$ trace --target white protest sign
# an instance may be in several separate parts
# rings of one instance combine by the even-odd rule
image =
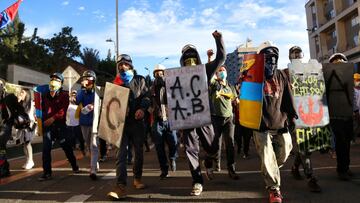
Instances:
[[[185,67],[169,69],[165,69],[165,76],[167,96],[170,130],[195,128],[211,124],[208,90],[208,85],[205,65],[199,65],[197,66]]]
[[[128,99],[130,90],[127,88],[123,87],[107,82],[105,87],[104,96],[102,104],[100,119],[98,134],[101,138],[107,141],[107,142],[116,146],[117,146],[119,149],[123,133],[125,122],[126,112],[128,103]]]
[[[63,74],[64,78],[64,83],[63,83],[65,87],[67,87],[69,91],[71,91],[71,87],[79,80],[80,76],[75,69],[74,69],[70,66],[68,66],[64,71],[62,74]]]

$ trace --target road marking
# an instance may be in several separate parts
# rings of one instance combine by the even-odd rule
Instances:
[[[86,195],[82,194],[80,195],[76,195],[65,201],[66,202],[72,202],[81,203],[85,201],[92,196],[90,195]]]
[[[22,193],[37,194],[44,194],[48,195],[59,194],[66,194],[69,192],[57,192],[43,191],[39,191],[33,190],[35,191],[29,190],[4,190],[0,191],[0,193]]]
[[[0,180],[0,185],[3,185],[20,180],[21,179],[26,178],[33,175],[37,174],[43,171],[41,166],[36,168],[35,168],[13,175],[8,176],[10,177],[2,178]],[[52,163],[52,168],[55,168],[66,164],[69,162],[65,159],[64,159]],[[79,155],[76,156],[76,159],[79,159],[83,157],[80,153]]]

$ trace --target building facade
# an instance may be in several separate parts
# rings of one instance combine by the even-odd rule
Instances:
[[[241,45],[231,53],[227,54],[225,64],[227,67],[228,76],[227,78],[228,82],[232,85],[235,85],[238,81],[240,73],[240,69],[243,63],[243,58],[245,54],[249,54],[256,53],[257,51],[257,47],[252,47],[252,45],[251,40],[247,40],[246,44],[245,45]]]
[[[306,11],[310,52],[311,58],[317,59],[320,62],[326,63],[331,55],[337,52],[341,52],[347,56],[350,62],[352,62],[359,66],[360,62],[359,30],[360,26],[359,21],[360,5],[360,1],[356,0],[310,0],[305,4]]]

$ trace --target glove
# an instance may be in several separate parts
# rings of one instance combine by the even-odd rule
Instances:
[[[293,133],[295,130],[296,129],[295,118],[291,118],[293,119],[288,119],[288,127],[289,133]]]
[[[63,112],[65,111],[61,110],[54,115],[54,119],[58,120],[59,119],[63,118],[65,113]]]

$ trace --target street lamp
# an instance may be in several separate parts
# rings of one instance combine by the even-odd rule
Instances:
[[[166,60],[170,58],[166,57],[165,58],[161,60],[158,64],[160,64],[164,62]]]
[[[148,71],[148,75],[150,76],[150,69],[146,67],[143,68]]]
[[[110,38],[105,40],[107,41],[105,42],[113,42],[114,44],[115,58],[115,62],[117,59],[117,54],[118,56],[116,48],[116,42],[114,41]]]

